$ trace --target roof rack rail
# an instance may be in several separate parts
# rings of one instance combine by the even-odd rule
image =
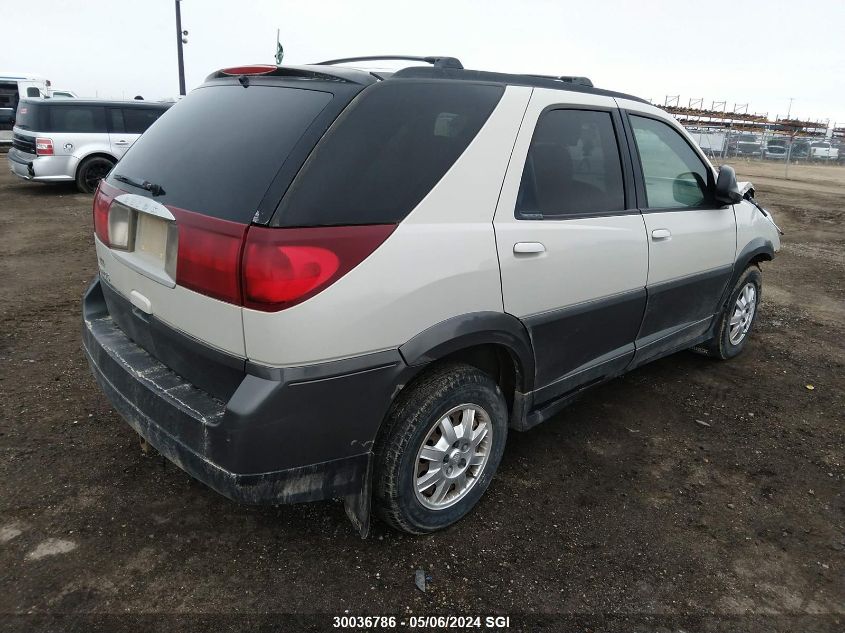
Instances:
[[[590,87],[594,87],[593,83],[589,78],[580,76],[555,76],[549,75],[529,74],[528,76],[562,81],[562,82]]]
[[[396,60],[425,62],[431,64],[435,67],[457,69],[465,68],[457,58],[445,56],[427,56],[423,57],[419,56],[391,55],[376,55],[374,56],[365,56],[336,59],[319,62],[313,65],[332,65],[351,62],[367,61]]]

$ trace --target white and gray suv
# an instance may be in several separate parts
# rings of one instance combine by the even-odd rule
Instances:
[[[74,182],[80,191],[90,193],[95,190],[99,182],[147,128],[161,116],[171,104],[136,101],[127,102],[115,101],[66,99],[24,99],[18,104],[13,129],[13,146],[6,157],[12,173],[21,178],[39,182]]]
[[[772,259],[779,246],[779,229],[727,166],[717,172],[680,126],[668,114],[635,97],[594,88],[583,78],[554,78],[464,70],[455,58],[419,58],[433,66],[415,65],[393,73],[375,73],[330,64],[294,67],[250,66],[217,71],[148,130],[99,186],[93,209],[99,275],[84,297],[83,343],[95,377],[117,410],[146,441],[193,476],[235,501],[273,504],[344,497],[350,519],[366,535],[372,506],[389,525],[415,534],[435,531],[458,521],[479,501],[500,463],[509,430],[523,431],[555,415],[581,391],[672,352],[697,347],[722,360],[738,355],[747,344],[761,296],[760,262]]]

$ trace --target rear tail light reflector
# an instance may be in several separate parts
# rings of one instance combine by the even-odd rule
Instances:
[[[36,148],[36,155],[41,156],[50,156],[54,155],[53,143],[52,139],[46,138],[37,137],[35,142]]]

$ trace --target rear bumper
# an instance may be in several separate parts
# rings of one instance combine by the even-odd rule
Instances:
[[[10,169],[16,176],[28,180],[50,182],[73,181],[75,177],[76,160],[71,156],[40,156],[25,153],[14,147],[9,150],[7,158]]]
[[[172,462],[216,491],[238,502],[280,504],[359,495],[366,488],[373,443],[396,383],[405,368],[397,351],[368,355],[367,360],[343,361],[299,368],[272,369],[251,367],[226,403],[195,387],[130,340],[109,316],[101,283],[97,278],[83,298],[83,346],[95,379],[118,412],[140,435]]]

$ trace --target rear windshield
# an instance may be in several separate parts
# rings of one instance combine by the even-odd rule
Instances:
[[[15,125],[21,129],[33,131],[45,131],[48,126],[46,119],[48,113],[46,108],[43,104],[23,101],[18,104],[15,120]]]
[[[118,175],[157,184],[165,191],[155,199],[159,202],[227,220],[247,223],[251,221],[267,188],[298,140],[314,119],[332,99],[332,94],[313,90],[255,85],[244,88],[238,84],[198,88],[169,110],[136,141],[112,172],[107,182],[122,189],[130,188],[133,193],[146,194],[114,178]]]
[[[313,152],[292,184],[272,222],[280,226],[350,225],[396,223],[402,220],[438,182],[472,141],[499,101],[505,89],[501,86],[452,81],[432,82],[396,80],[379,83],[367,88],[335,123]]]

